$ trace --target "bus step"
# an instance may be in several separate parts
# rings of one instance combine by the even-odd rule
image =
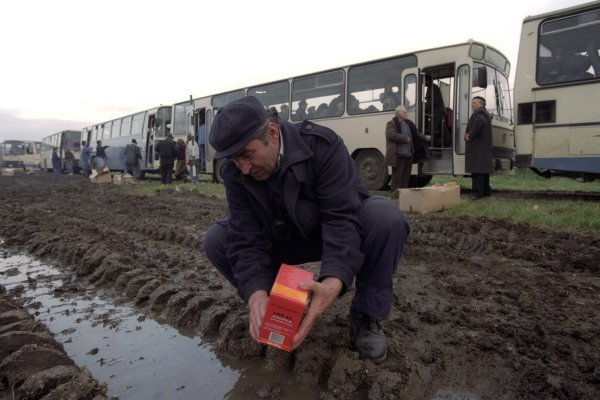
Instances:
[[[453,174],[453,169],[452,160],[440,159],[442,160],[424,160],[422,167],[422,173],[427,174]]]

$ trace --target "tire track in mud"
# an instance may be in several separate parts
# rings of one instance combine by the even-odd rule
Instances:
[[[292,368],[298,381],[320,386],[323,399],[368,398],[431,398],[451,388],[456,396],[472,392],[483,398],[595,398],[600,391],[600,354],[598,305],[600,237],[550,231],[508,221],[479,218],[448,218],[441,215],[410,215],[412,229],[405,254],[395,276],[393,311],[384,326],[391,346],[387,360],[378,366],[359,359],[349,346],[347,314],[352,293],[343,297],[320,319],[303,346],[291,355],[252,342],[247,333],[246,307],[201,252],[204,232],[227,211],[225,201],[184,191],[164,191],[151,195],[140,195],[125,187],[96,185],[76,179],[42,180],[38,177],[15,177],[15,181],[0,178],[0,234],[7,244],[27,251],[40,258],[52,260],[72,270],[75,275],[99,287],[112,288],[115,297],[127,298],[146,311],[178,328],[190,329],[214,341],[217,352],[240,359],[262,359],[273,370]],[[315,271],[319,265],[307,265]]]
[[[0,397],[15,399],[43,399],[48,400],[69,398],[102,400],[109,398],[105,395],[108,387],[95,380],[87,369],[78,367],[68,356],[61,345],[42,323],[38,322],[23,308],[10,299],[6,294],[4,286],[0,285]]]

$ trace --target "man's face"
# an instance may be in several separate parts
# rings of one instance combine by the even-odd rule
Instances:
[[[277,161],[279,157],[279,140],[280,140],[278,127],[271,122],[268,126],[268,144],[259,138],[251,140],[242,151],[233,157],[232,159],[236,165],[244,175],[249,175],[258,181],[262,181],[266,180],[270,177],[277,167]]]
[[[484,106],[481,100],[477,99],[473,99],[471,105],[472,110],[474,111]]]
[[[408,117],[408,113],[406,109],[400,109],[397,113],[396,115],[398,120],[401,121],[403,121],[407,119]]]

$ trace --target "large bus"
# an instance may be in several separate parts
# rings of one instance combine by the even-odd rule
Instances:
[[[0,144],[0,154],[1,166],[4,168],[33,169],[37,169],[41,168],[41,155],[42,143],[38,141],[7,140]]]
[[[530,168],[541,176],[567,176],[589,180],[600,178],[600,0],[576,6],[525,18],[523,23],[517,64],[514,95],[516,114],[515,136],[516,146],[516,166]]]
[[[74,154],[73,171],[77,175],[80,171],[79,161],[80,157],[80,145],[81,131],[69,130],[64,130],[48,136],[42,139],[41,164],[41,169],[50,172],[52,171],[52,152],[53,148],[57,148],[59,155],[64,162],[60,170],[65,171],[64,155],[65,157],[65,149],[69,149]]]
[[[296,122],[308,119],[331,128],[342,137],[357,166],[358,173],[365,186],[371,190],[378,190],[387,186],[390,171],[384,165],[386,123],[394,117],[394,110],[399,105],[404,105],[420,131],[432,136],[427,159],[414,165],[411,178],[411,186],[425,186],[436,174],[465,175],[465,144],[463,136],[471,112],[470,103],[473,96],[484,96],[487,101],[487,108],[493,118],[493,168],[498,173],[511,173],[514,165],[514,140],[510,91],[507,77],[510,72],[510,63],[500,51],[481,42],[469,41],[453,45],[419,51],[299,76],[194,99],[192,112],[196,117],[187,119],[193,124],[201,119],[206,121],[207,133],[218,110],[230,101],[248,95],[257,96],[265,107],[275,107],[281,118]],[[220,181],[220,160],[214,160],[214,150],[207,146],[206,171],[212,173],[215,180]],[[434,88],[442,96],[430,96]]]
[[[142,150],[142,158],[140,166],[140,176],[135,178],[141,178],[147,173],[157,173],[159,166],[159,161],[153,152],[157,142],[165,139],[166,135],[172,128],[172,106],[159,106],[153,108],[86,127],[80,133],[80,141],[87,141],[90,146],[95,149],[98,141],[102,141],[102,146],[109,146],[106,150],[106,165],[110,170],[123,171],[125,167],[125,158],[124,154],[126,145],[131,143],[132,139],[136,139],[138,145]]]

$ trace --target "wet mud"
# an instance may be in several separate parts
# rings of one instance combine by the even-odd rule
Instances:
[[[257,344],[248,337],[246,307],[202,254],[202,237],[215,220],[227,213],[226,201],[187,190],[186,185],[152,194],[140,194],[131,187],[93,184],[76,177],[26,176],[0,177],[0,235],[5,245],[60,264],[73,278],[112,292],[115,298],[128,299],[154,317],[182,329],[189,329],[213,342],[219,353],[238,360],[258,361],[274,371],[289,368],[297,382],[318,386],[322,399],[595,399],[600,395],[600,234],[576,234],[481,218],[449,218],[442,215],[408,215],[412,229],[406,251],[394,279],[394,299],[391,316],[383,323],[389,342],[389,356],[379,366],[359,358],[349,345],[349,325],[347,317],[352,289],[320,319],[301,348],[291,354]],[[61,352],[37,337],[39,325],[32,321],[23,327],[34,344],[8,348],[0,340],[0,398],[10,396],[10,390],[19,390],[31,373],[20,364],[5,361],[27,346],[45,346],[44,352]],[[285,383],[267,383],[253,394],[258,398],[275,398],[294,389]],[[37,362],[53,368],[50,357],[40,355]],[[318,264],[302,266],[317,271]],[[8,297],[19,298],[14,291]]]

